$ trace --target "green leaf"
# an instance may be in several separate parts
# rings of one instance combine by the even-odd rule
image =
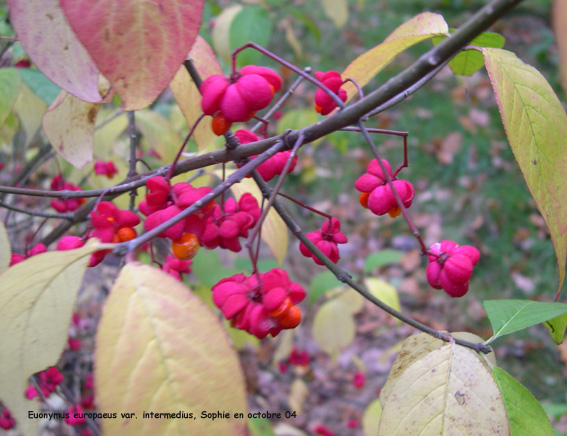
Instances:
[[[315,275],[310,284],[309,301],[311,307],[316,302],[318,298],[327,292],[340,286],[341,284],[333,273],[329,271],[325,271]]]
[[[280,134],[284,133],[287,129],[296,130],[306,127],[317,122],[320,118],[314,110],[310,109],[291,109],[293,110],[286,111],[285,115],[278,121],[277,129],[277,133]]]
[[[216,251],[210,250],[200,249],[195,257],[191,266],[192,272],[199,280],[202,283],[210,287],[214,285],[224,276],[223,267]]]
[[[563,314],[567,313],[567,304],[554,302],[541,302],[521,300],[486,300],[482,302],[486,311],[494,332],[493,336],[485,343],[490,343],[500,337],[549,320]]]
[[[274,436],[275,434],[273,430],[271,422],[267,419],[261,418],[250,418],[248,421],[248,426],[251,436]]]
[[[564,338],[567,327],[567,313],[549,320],[544,323],[551,335],[554,342],[559,345],[564,341]]]
[[[8,116],[12,112],[12,108],[16,101],[20,90],[21,80],[15,68],[5,68],[0,70],[0,128],[4,123]]]
[[[463,51],[455,56],[449,63],[449,66],[454,74],[469,76],[484,66],[484,58],[481,52],[475,49]],[[501,48],[504,46],[505,38],[500,34],[489,32],[484,32],[471,41],[469,45],[478,47]],[[435,46],[447,37],[437,37],[432,39]],[[449,33],[455,33],[454,28]]]
[[[361,87],[365,85],[400,53],[412,46],[420,42],[436,36],[446,35],[449,30],[447,24],[441,15],[429,12],[425,12],[416,16],[399,26],[393,33],[388,36],[384,42],[365,52],[350,63],[341,75],[343,79],[351,78],[355,80]],[[352,83],[348,82],[342,87],[347,91],[347,101],[359,93],[357,89]]]
[[[62,89],[56,85],[42,73],[39,70],[27,68],[29,69],[19,69],[19,73],[23,82],[40,98],[49,105],[56,99]]]
[[[296,8],[289,9],[290,14],[302,22],[306,26],[309,31],[314,37],[317,44],[321,43],[320,42],[321,38],[320,32],[316,24],[305,14]]]
[[[558,293],[564,283],[567,260],[567,203],[567,183],[567,148],[564,143],[567,136],[567,116],[558,98],[544,77],[534,68],[524,63],[512,53],[501,49],[483,48],[485,61],[509,142],[527,185],[549,230],[557,258],[559,273]]]
[[[540,404],[526,388],[505,371],[495,366],[492,373],[494,379],[497,384],[502,396],[510,427],[510,436],[554,436],[554,431],[545,412]]]
[[[547,415],[557,420],[561,418],[562,416],[567,414],[567,404],[563,403],[550,403],[545,401],[540,403]]]
[[[280,267],[279,266],[276,260],[272,258],[265,259],[261,259],[257,261],[257,265],[258,271],[262,272],[266,272],[272,269]],[[249,258],[237,258],[235,261],[235,267],[239,269],[248,274],[252,269],[252,263]]]
[[[399,262],[403,256],[403,254],[401,251],[390,249],[386,249],[375,253],[370,254],[365,261],[365,265],[364,270],[367,274],[371,272],[375,269],[391,264]]]
[[[261,7],[253,6],[255,7],[247,7],[238,12],[235,16],[230,25],[229,35],[231,51],[250,42],[254,42],[262,46],[266,46],[270,40],[273,23],[266,10]],[[240,67],[246,65],[258,63],[262,55],[258,51],[249,48],[238,54],[237,59],[237,65]]]

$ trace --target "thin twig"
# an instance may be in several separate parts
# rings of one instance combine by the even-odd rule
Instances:
[[[385,103],[381,105],[369,113],[365,116],[361,118],[361,121],[365,122],[371,117],[385,111],[395,105],[404,100],[410,96],[426,84],[446,66],[450,62],[451,58],[445,61],[413,85],[408,88]]]
[[[249,174],[262,163],[284,148],[283,141],[277,143],[254,159],[250,161],[230,175],[227,179],[218,185],[210,192],[201,198],[191,206],[185,209],[170,219],[151,230],[132,240],[118,245],[114,251],[118,254],[124,254],[132,251],[139,246],[149,241],[177,223],[181,221],[199,210]]]
[[[135,111],[128,111],[129,134],[130,142],[129,171],[127,177],[129,179],[133,179],[137,174],[136,169],[137,157],[136,159],[137,145],[137,139],[135,119]],[[133,189],[130,192],[130,197],[129,210],[133,211],[135,206],[135,199],[137,194],[137,190]]]
[[[304,71],[301,70],[294,65],[288,62],[266,49],[253,42],[249,42],[243,46],[238,48],[232,52],[232,68],[233,74],[236,70],[236,57],[238,53],[248,48],[254,49],[281,64],[313,84],[325,92],[337,105],[341,110],[345,108],[344,102],[339,98],[337,94],[333,92],[321,82]]]
[[[288,173],[290,167],[295,157],[297,151],[303,144],[303,138],[301,135],[296,142],[287,160],[282,172],[279,176],[275,186],[268,200],[266,205],[263,209],[261,215],[249,236],[246,243],[251,255],[252,255],[253,240],[258,236],[261,227],[283,183]]]
[[[51,218],[55,218],[69,220],[73,219],[73,213],[64,213],[60,214],[54,213],[50,213],[38,211],[23,209],[0,202],[0,208],[7,209],[16,212],[36,217]]]
[[[299,76],[292,84],[287,90],[276,102],[264,116],[263,119],[269,119],[282,105],[295,91],[304,79],[304,76]],[[256,123],[250,130],[254,132],[264,124],[261,122]],[[309,75],[311,71],[311,67],[305,67],[304,70]]]

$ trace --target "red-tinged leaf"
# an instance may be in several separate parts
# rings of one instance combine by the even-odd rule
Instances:
[[[181,66],[174,78],[170,84],[170,89],[186,120],[188,126],[191,128],[202,113],[201,104],[201,95],[197,87],[191,79],[185,67]],[[198,36],[189,54],[194,61],[196,69],[203,80],[211,75],[218,74],[224,74],[212,49],[203,38]],[[199,150],[203,150],[215,140],[216,136],[212,131],[210,123],[211,117],[207,117],[200,122],[194,132],[193,138],[197,144]]]
[[[555,40],[558,48],[559,60],[559,64],[563,88],[567,97],[567,1],[563,0],[555,0],[553,3],[553,14],[552,12],[553,28],[556,36]]]
[[[94,137],[94,128],[99,106],[99,103],[88,103],[62,91],[57,98],[44,114],[42,123],[44,131],[55,150],[68,162],[79,169],[92,160]]]
[[[161,435],[178,436],[194,435],[211,436],[221,435],[242,436],[246,434],[246,419],[234,419],[234,412],[247,413],[245,384],[237,353],[229,343],[226,333],[219,319],[200,299],[181,283],[157,268],[139,264],[128,264],[122,270],[106,302],[97,335],[95,357],[95,376],[97,404],[100,412],[129,412],[137,415],[129,419],[118,414],[117,419],[100,420],[104,436],[134,435],[139,436]],[[143,412],[174,413],[180,412],[193,413],[194,419],[143,418]],[[202,411],[211,412],[223,411],[231,414],[230,418],[206,419],[201,418]]]
[[[22,46],[33,62],[46,76],[63,89],[81,99],[90,102],[102,101],[98,85],[99,81],[99,70],[83,46],[72,31],[64,15],[58,0],[10,0],[10,7],[11,21]]]
[[[544,77],[533,67],[526,64],[509,51],[485,47],[483,51],[486,65],[509,142],[527,185],[549,230],[557,258],[559,270],[559,291],[564,281],[567,256],[567,193],[567,149],[564,142],[567,137],[567,115],[553,90]]]
[[[408,48],[422,41],[438,36],[446,35],[449,30],[447,24],[441,15],[428,12],[424,12],[399,26],[394,32],[389,35],[383,43],[369,50],[361,55],[348,65],[342,74],[342,79],[353,78],[361,87],[365,85],[380,71],[394,59],[394,57]],[[359,92],[352,83],[348,82],[343,86],[347,93],[348,97],[347,101]]]
[[[170,82],[186,57],[197,35],[201,21],[204,0],[60,0],[61,5],[71,27],[98,67],[122,99],[126,110],[137,110],[145,107],[154,101]]]

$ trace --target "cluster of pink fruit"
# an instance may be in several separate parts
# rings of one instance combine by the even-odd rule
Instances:
[[[171,240],[171,251],[161,268],[178,280],[191,271],[190,265],[200,246],[210,249],[220,247],[236,252],[242,249],[240,238],[246,238],[259,219],[261,210],[255,197],[247,193],[237,200],[230,198],[222,204],[216,204],[214,199],[202,205],[203,198],[213,190],[208,187],[197,188],[186,182],[181,182],[171,185],[168,179],[158,176],[148,179],[146,198],[139,205],[140,212],[145,215],[144,228],[149,232],[197,203],[200,209],[179,221],[156,236]],[[259,337],[278,334],[280,330],[297,326],[301,319],[301,311],[297,305],[305,296],[304,290],[297,284],[290,281],[286,271],[275,269],[266,273],[255,273],[248,277],[240,274],[222,280],[213,287],[213,300],[233,325]],[[213,130],[219,135],[225,133],[234,122],[246,122],[270,103],[275,93],[281,89],[282,81],[278,74],[266,67],[248,66],[226,77],[218,75],[210,76],[201,85],[203,113],[213,116]],[[388,161],[374,159],[369,164],[365,173],[355,181],[355,187],[360,193],[360,203],[375,214],[396,217],[401,213],[400,204],[405,208],[411,207],[414,196],[414,189],[411,183],[397,178],[398,170],[394,174]],[[478,262],[480,254],[473,246],[459,247],[451,240],[433,245],[428,252],[430,264],[427,269],[427,279],[433,288],[442,289],[454,297],[466,294],[473,268]],[[98,238],[103,242],[124,243],[137,237],[135,228],[140,222],[138,215],[130,211],[119,209],[110,202],[102,201],[91,213],[91,230],[87,237],[65,236],[58,243],[58,251],[81,247],[89,236]],[[307,238],[334,264],[340,259],[338,245],[348,242],[338,219],[329,217],[317,231],[306,234]],[[290,150],[276,154],[257,167],[259,173],[266,182],[282,173],[290,157]],[[342,101],[346,101],[346,92],[342,89],[343,81],[338,72],[315,72],[316,78]],[[337,106],[335,100],[320,88],[315,94],[315,110],[324,115],[331,113]],[[249,130],[240,129],[234,134],[243,144],[258,141],[259,137]],[[98,162],[95,168],[96,173],[112,177],[116,171],[112,162]],[[52,188],[74,190],[81,189],[63,180],[60,175],[53,179]],[[82,203],[78,200],[55,200],[61,203],[57,210],[64,211],[72,210]],[[13,255],[13,263],[46,250],[44,246],[37,245],[25,255]],[[101,262],[108,251],[102,250],[93,254],[89,266],[94,266]],[[300,243],[300,253],[322,265],[305,244]],[[296,163],[296,157],[288,166],[288,171],[292,171]]]
[[[282,82],[278,74],[268,68],[255,66],[248,66],[232,73],[230,77],[215,75],[208,77],[201,86],[203,114],[213,116],[212,129],[218,135],[224,134],[234,122],[245,122],[254,117],[257,111],[266,108],[276,92],[281,88]],[[412,183],[397,178],[388,161],[374,159],[369,163],[366,173],[356,180],[355,187],[360,193],[360,204],[380,216],[388,213],[393,219],[402,213],[400,202],[405,209],[411,206],[414,196],[414,189]],[[460,297],[467,292],[473,267],[478,263],[480,254],[476,248],[469,246],[458,247],[453,241],[444,241],[432,246],[428,253],[430,264],[427,269],[427,279],[431,286],[437,289],[443,289],[453,297]],[[305,235],[335,264],[340,258],[338,246],[347,242],[347,238],[340,230],[340,222],[335,218],[327,220],[318,231]],[[347,96],[346,91],[341,86],[345,83],[337,71],[315,72],[316,79],[345,103]],[[268,180],[282,172],[290,152],[281,152],[257,168],[264,179]],[[321,88],[315,93],[315,110],[323,115],[331,113],[337,106],[335,100]],[[249,131],[241,129],[234,133],[243,145],[260,139]],[[317,264],[323,265],[302,242],[299,249],[305,257],[312,257]],[[294,160],[290,170],[296,165]]]

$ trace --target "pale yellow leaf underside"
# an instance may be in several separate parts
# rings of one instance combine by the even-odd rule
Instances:
[[[79,169],[92,160],[94,140],[94,129],[99,103],[88,103],[79,99],[68,93],[61,91],[57,98],[44,114],[42,122],[43,128],[54,149],[68,162]]]
[[[134,412],[139,419],[109,419],[101,421],[104,436],[124,435],[125,427],[131,435],[200,435],[205,436],[245,434],[246,420],[234,419],[234,413],[247,411],[244,381],[236,352],[229,344],[226,333],[219,320],[202,301],[181,283],[156,268],[139,264],[128,264],[122,270],[105,305],[97,336],[95,379],[98,405],[101,412]],[[144,412],[192,412],[197,419],[141,419]],[[231,419],[200,419],[201,411],[214,412],[218,410],[230,413]]]
[[[2,332],[0,343],[0,399],[10,409],[23,433],[32,436],[36,431],[38,420],[28,420],[28,411],[39,411],[40,404],[37,400],[29,401],[25,399],[24,392],[28,385],[28,377],[56,363],[67,341],[69,325],[75,301],[90,254],[96,250],[98,242],[94,240],[84,247],[76,250],[44,253],[30,258],[9,268],[0,275],[0,328]]]
[[[383,407],[398,379],[405,371],[409,367],[414,363],[431,352],[443,346],[445,342],[430,335],[425,333],[420,333],[409,337],[404,341],[397,357],[393,364],[388,377],[384,386],[381,390],[379,399]]]
[[[431,352],[411,365],[398,379],[383,407],[378,434],[386,436],[441,436],[458,435],[475,436],[498,435],[505,436],[510,435],[506,412],[500,392],[488,369],[471,350],[453,344],[449,344]]]
[[[2,221],[0,221],[0,274],[5,271],[8,267],[11,259],[11,247],[8,235],[6,230]]]

